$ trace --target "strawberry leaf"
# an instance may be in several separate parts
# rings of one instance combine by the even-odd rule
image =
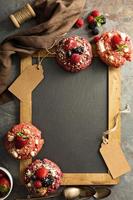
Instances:
[[[18,132],[17,135],[18,136],[22,137],[24,139],[29,139],[29,137],[25,135],[21,132]]]
[[[18,136],[23,136],[23,133],[22,132],[18,132],[17,135]]]
[[[128,47],[126,44],[118,44],[120,45],[116,45],[117,49],[116,51],[120,52],[124,49]]]

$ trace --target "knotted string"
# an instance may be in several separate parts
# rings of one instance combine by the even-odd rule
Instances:
[[[108,140],[109,141],[108,137],[111,133],[115,132],[118,126],[118,122],[119,122],[118,118],[120,114],[129,114],[131,112],[130,107],[128,104],[125,106],[125,109],[118,112],[114,118],[114,127],[104,132],[102,138],[104,144],[108,144]]]
[[[55,40],[52,45],[48,48],[45,48],[46,54],[45,56],[41,57],[40,53],[41,55],[41,52],[38,52],[38,63],[37,68],[39,69],[44,59],[50,54],[56,54],[55,50],[54,52],[49,51],[58,44],[63,38],[67,33],[65,33],[61,35],[60,38],[55,39]]]
[[[45,47],[46,52],[50,54],[56,54],[56,52],[52,52],[48,51],[50,50],[58,44],[64,37],[67,33],[65,33],[61,35],[60,38],[58,36],[53,43],[49,48]]]

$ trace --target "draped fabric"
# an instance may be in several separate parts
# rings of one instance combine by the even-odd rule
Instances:
[[[37,0],[34,4],[34,9],[36,13],[36,19],[37,23],[34,27],[30,28],[8,37],[1,43],[0,48],[0,98],[3,102],[5,101],[5,97],[4,93],[10,84],[10,76],[12,68],[12,61],[11,56],[16,53],[24,55],[29,54],[31,55],[37,51],[41,49],[49,48],[54,42],[56,38],[60,38],[63,34],[68,32],[74,24],[80,15],[85,5],[85,0]]]

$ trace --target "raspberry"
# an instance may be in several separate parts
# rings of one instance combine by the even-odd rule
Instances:
[[[100,16],[100,12],[97,10],[93,10],[91,13],[92,16],[95,17]]]
[[[76,47],[77,46],[77,42],[74,40],[68,40],[65,42],[65,47],[63,48],[67,51],[72,49]]]
[[[80,55],[75,53],[71,56],[71,62],[76,64],[77,63],[80,61]]]
[[[93,40],[96,44],[100,39],[100,36],[95,36],[93,39]]]
[[[76,24],[75,22],[76,27],[81,28],[84,24],[84,20],[81,18],[79,18],[76,22]]]
[[[41,181],[37,180],[34,182],[34,187],[37,188],[41,188],[42,186],[42,185]]]
[[[88,24],[89,23],[94,23],[95,21],[94,17],[90,15],[87,17]]]
[[[119,45],[122,40],[120,36],[118,35],[114,35],[112,38],[112,43],[116,45]]]
[[[37,178],[41,179],[45,178],[48,173],[48,170],[46,168],[42,167],[38,169],[37,170],[35,174]]]

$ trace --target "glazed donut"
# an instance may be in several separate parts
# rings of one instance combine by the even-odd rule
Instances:
[[[133,47],[131,39],[127,34],[117,31],[114,31],[110,32],[106,32],[102,34],[100,38],[96,44],[97,48],[97,52],[103,62],[104,62],[109,66],[111,66],[115,68],[119,68],[120,66],[124,65],[126,61],[131,61],[133,57]]]

